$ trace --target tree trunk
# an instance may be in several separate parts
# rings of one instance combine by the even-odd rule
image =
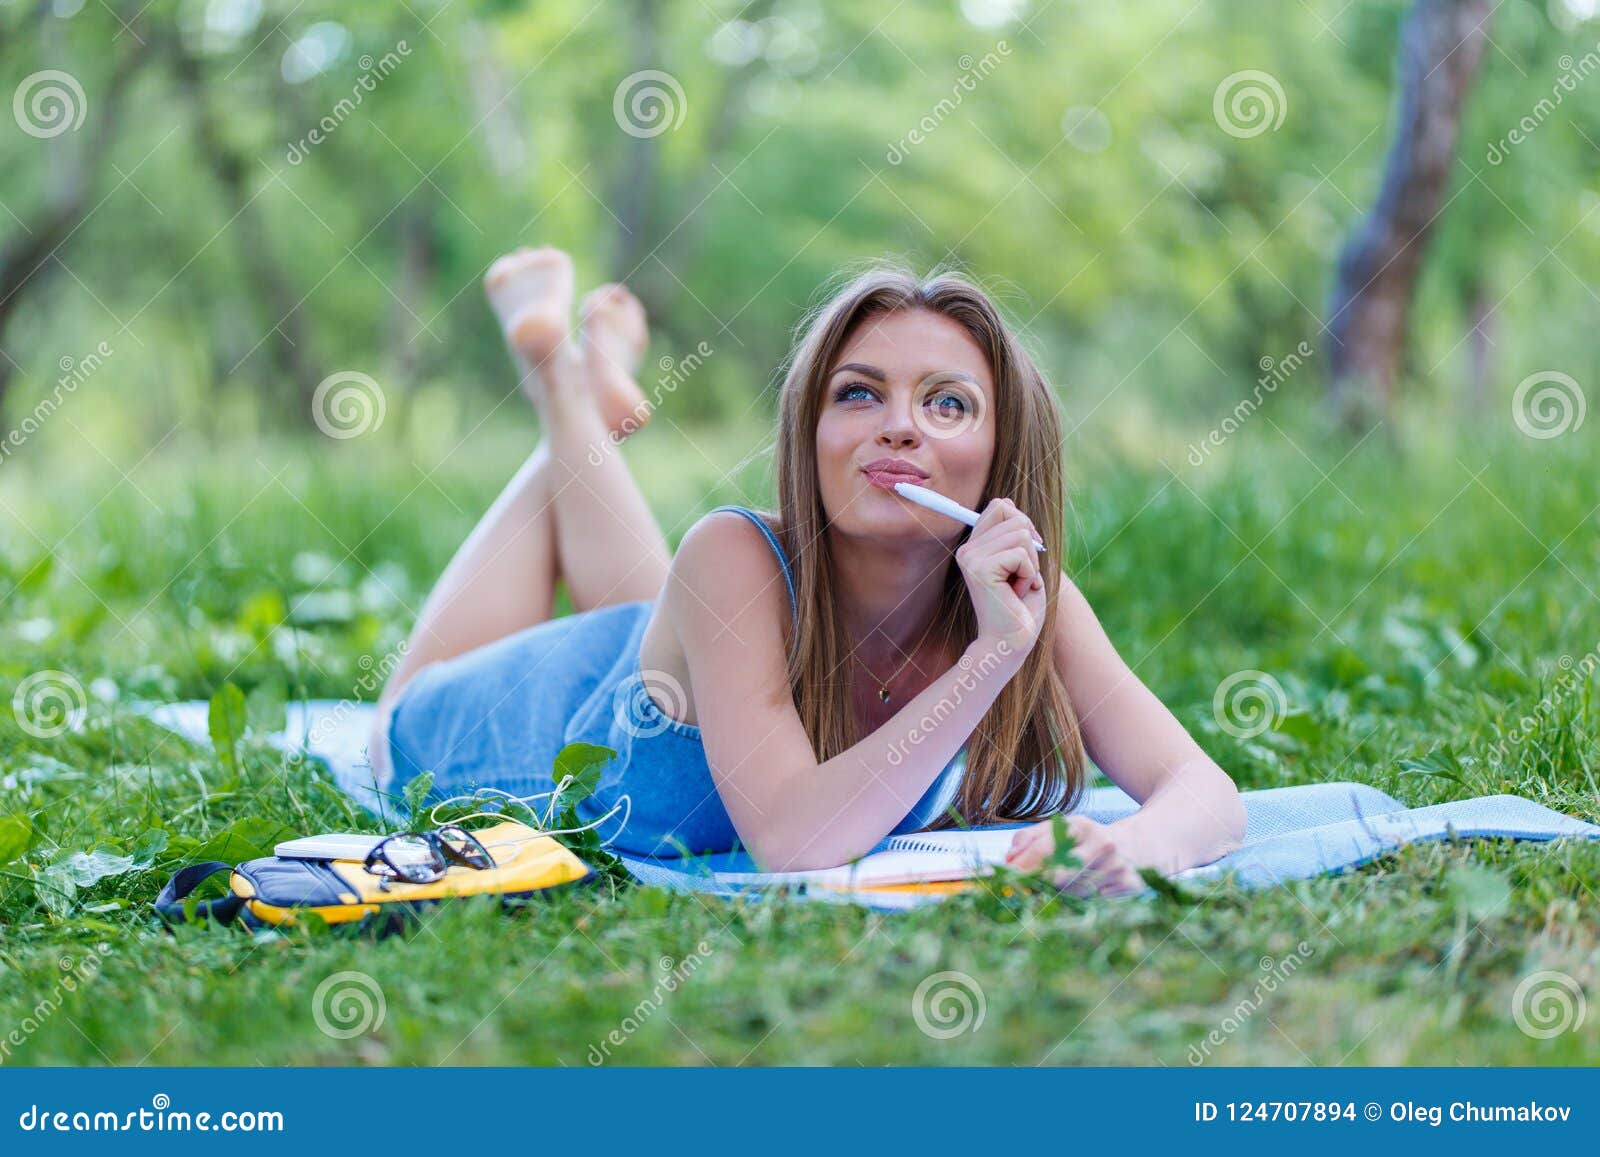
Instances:
[[[310,327],[301,301],[274,252],[268,232],[249,187],[249,160],[226,140],[212,104],[202,62],[180,47],[174,55],[175,73],[194,111],[195,146],[222,190],[232,219],[227,231],[236,240],[251,284],[260,290],[262,322],[269,327],[265,339],[278,372],[293,388],[302,418],[311,420],[314,391],[324,376],[313,354]]]
[[[111,148],[117,138],[128,88],[154,54],[157,42],[153,34],[135,19],[133,32],[145,34],[115,69],[104,95],[93,104],[98,120],[81,153],[66,166],[49,199],[0,248],[0,414],[17,364],[5,345],[5,333],[26,293],[38,289],[53,271],[52,261],[60,247],[73,235],[90,209],[90,197]]]
[[[1341,251],[1330,306],[1330,401],[1338,416],[1350,427],[1363,429],[1390,412],[1405,353],[1411,301],[1432,225],[1442,209],[1454,161],[1462,108],[1477,72],[1488,39],[1484,29],[1494,9],[1491,0],[1417,0],[1401,29],[1397,71],[1400,89],[1394,134],[1388,153],[1377,203]]]
[[[1485,279],[1480,276],[1473,279],[1468,296],[1468,307],[1471,326],[1468,337],[1469,370],[1468,374],[1467,407],[1469,416],[1476,419],[1487,413],[1490,403],[1490,389],[1494,371],[1493,354],[1495,344],[1496,301]]]
[[[429,325],[428,292],[434,280],[437,257],[432,198],[418,192],[397,214],[399,234],[399,257],[393,304],[388,313],[385,344],[389,381],[407,387],[416,380],[423,361],[420,343],[429,334],[425,328]]]
[[[672,275],[658,270],[688,271],[697,259],[711,218],[707,203],[734,164],[725,158],[747,116],[749,88],[761,68],[759,60],[732,68],[714,107],[689,110],[709,122],[703,138],[703,160],[690,180],[669,199],[660,183],[657,139],[632,139],[614,176],[612,198],[617,224],[611,258],[612,276],[628,282],[644,304],[654,327],[669,333],[674,329],[670,303],[682,293]],[[638,18],[633,23],[632,69],[652,68],[658,48],[656,0],[639,0]],[[757,23],[769,15],[775,0],[752,0],[740,11],[739,20]],[[672,226],[663,229],[661,208],[671,203],[675,206]]]
[[[723,176],[737,166],[737,160],[730,161],[726,156],[744,123],[748,111],[749,89],[761,68],[759,59],[733,69],[722,91],[706,134],[704,152],[706,162],[680,198],[684,219],[662,246],[670,251],[661,258],[669,269],[689,269],[698,257],[711,217],[705,210],[706,203],[723,181]],[[775,0],[753,0],[743,8],[739,19],[757,24],[769,15]]]
[[[490,35],[479,21],[470,17],[460,22],[459,35],[469,92],[482,129],[488,163],[502,183],[518,182],[523,188],[531,184],[529,134],[521,116],[512,84],[508,82],[494,49]]]
[[[617,227],[614,236],[610,264],[616,278],[630,278],[650,314],[655,312],[656,303],[636,272],[650,251],[649,239],[654,236],[659,196],[659,136],[642,132],[622,134],[609,197]],[[659,67],[659,0],[635,0],[626,20],[629,29],[630,75]],[[676,102],[668,101],[669,107],[658,106],[663,116],[670,118],[677,114]]]

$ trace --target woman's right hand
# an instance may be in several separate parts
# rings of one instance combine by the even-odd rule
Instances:
[[[976,612],[978,641],[1000,654],[1010,656],[1018,663],[1033,649],[1042,628],[1046,610],[1045,588],[1034,540],[1038,537],[1031,521],[1010,499],[996,498],[984,508],[968,539],[954,552]]]

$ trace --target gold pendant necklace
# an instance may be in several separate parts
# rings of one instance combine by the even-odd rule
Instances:
[[[879,685],[878,696],[881,702],[888,703],[891,697],[889,686],[900,675],[911,660],[915,653],[926,641],[937,619],[927,627],[916,645],[899,666],[886,681],[877,679],[857,652],[853,650],[852,653],[871,679]]]

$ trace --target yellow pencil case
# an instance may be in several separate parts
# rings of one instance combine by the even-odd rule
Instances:
[[[169,923],[183,923],[193,915],[227,922],[236,921],[252,928],[293,924],[301,913],[313,912],[330,925],[378,919],[386,932],[426,908],[448,899],[492,893],[506,900],[526,898],[551,889],[585,883],[595,877],[593,869],[553,837],[512,820],[473,833],[492,855],[496,867],[480,869],[454,865],[437,881],[418,884],[385,880],[367,871],[360,860],[311,860],[272,856],[249,860],[234,867],[220,860],[191,865],[172,875],[155,902],[156,911]],[[230,871],[228,896],[189,904],[185,902],[202,881],[223,870]]]

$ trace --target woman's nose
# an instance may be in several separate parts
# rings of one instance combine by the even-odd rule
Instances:
[[[880,444],[893,447],[903,447],[916,444],[920,439],[920,434],[909,408],[891,406],[886,408],[884,418],[877,439]]]

